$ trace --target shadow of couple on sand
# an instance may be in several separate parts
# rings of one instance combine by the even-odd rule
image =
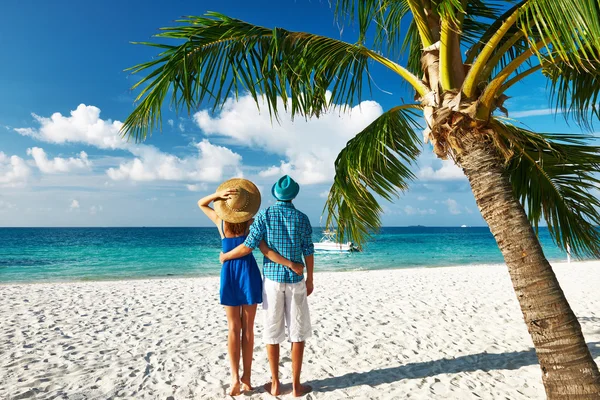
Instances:
[[[364,372],[349,373],[344,375],[309,381],[315,392],[328,392],[340,389],[363,385],[375,386],[383,384],[387,384],[404,379],[415,379],[429,377],[441,374],[448,374],[464,372],[502,370],[513,370],[526,366],[539,364],[534,349],[502,353],[483,353],[461,356],[450,359],[445,358],[437,360],[409,364]],[[588,346],[593,358],[600,356],[600,342],[590,342]]]

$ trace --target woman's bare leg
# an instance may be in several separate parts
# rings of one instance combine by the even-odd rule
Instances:
[[[240,343],[242,324],[241,311],[242,307],[236,306],[225,306],[228,324],[228,351],[230,360],[232,375],[232,384],[230,392],[230,396],[236,396],[241,394],[240,387],[239,367],[240,355]]]
[[[242,350],[243,370],[243,374],[241,378],[242,388],[243,391],[249,391],[253,390],[251,383],[251,371],[253,359],[254,335],[254,324],[257,308],[257,304],[252,305],[246,305],[242,306]]]

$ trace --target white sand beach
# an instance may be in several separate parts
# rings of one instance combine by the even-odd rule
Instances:
[[[539,367],[505,268],[482,266],[330,273],[315,273],[315,293],[309,298],[314,331],[306,349],[303,377],[315,390],[306,399],[473,399],[544,399]],[[224,399],[230,383],[226,344],[227,329],[225,315],[218,303],[218,278],[181,279],[6,285],[0,287],[0,399],[104,399],[113,398],[158,399]],[[579,320],[595,360],[600,361],[600,262],[554,265],[560,282]],[[266,356],[261,340],[262,322],[260,311],[257,317],[253,382],[260,390],[239,397],[245,399],[273,398],[260,388],[269,378]],[[289,344],[282,347],[282,382],[290,383]]]

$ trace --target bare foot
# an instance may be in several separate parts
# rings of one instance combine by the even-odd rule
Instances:
[[[300,397],[311,392],[312,391],[312,387],[308,385],[298,385],[293,388],[293,396],[296,397]]]
[[[269,393],[274,396],[276,396],[280,395],[280,382],[278,381],[274,381],[264,385],[264,389]]]
[[[230,396],[237,396],[241,394],[240,387],[240,383],[238,382],[233,382],[231,388],[229,395],[230,393]]]
[[[246,392],[247,391],[253,391],[254,389],[251,384],[251,379],[244,376],[242,376],[241,381],[241,387],[242,391]]]

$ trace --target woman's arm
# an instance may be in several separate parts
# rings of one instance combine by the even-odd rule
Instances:
[[[259,247],[264,256],[275,263],[280,264],[289,268],[298,275],[303,275],[304,265],[299,263],[295,263],[282,256],[273,250],[269,248],[264,240],[262,240],[259,245]]]
[[[219,219],[217,215],[213,209],[208,205],[212,202],[219,199],[229,199],[231,195],[237,192],[237,189],[229,189],[218,192],[216,192],[203,198],[198,201],[198,205],[201,210],[210,218],[212,222],[218,225],[218,221]]]

